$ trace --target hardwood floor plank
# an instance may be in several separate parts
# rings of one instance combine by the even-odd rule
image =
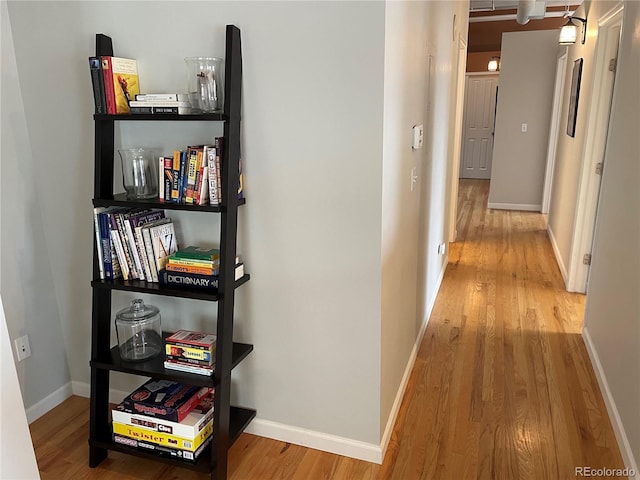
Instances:
[[[581,335],[585,296],[566,292],[547,234],[544,216],[534,212],[487,210],[488,180],[460,180],[457,222],[458,241],[450,245],[448,267],[409,380],[382,466],[243,433],[229,452],[229,480],[464,480],[468,479],[515,480],[562,480],[574,478],[575,466],[624,468],[606,408]],[[95,469],[88,468],[88,399],[71,397],[30,426],[42,479],[143,479],[206,479],[206,475],[113,452]]]

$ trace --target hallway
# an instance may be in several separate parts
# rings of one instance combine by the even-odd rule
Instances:
[[[387,454],[381,466],[246,434],[242,435],[230,452],[231,480],[315,479],[358,479],[401,480],[434,479],[562,480],[573,478],[576,466],[624,468],[608,417],[580,332],[585,296],[566,293],[545,229],[544,218],[539,213],[486,210],[489,182],[484,180],[461,180],[459,189],[458,242],[451,246],[449,264],[405,395]],[[193,472],[110,452],[109,459],[93,470],[87,467],[88,399],[72,397],[30,426],[43,479],[74,478],[109,479],[206,478]]]
[[[624,468],[612,429],[581,335],[585,296],[566,293],[547,235],[543,216],[536,213],[486,209],[490,181],[462,179],[459,188],[458,241],[451,246],[448,268],[422,344],[389,451],[383,464],[381,479],[459,479],[482,478],[507,479],[574,479],[574,466]]]

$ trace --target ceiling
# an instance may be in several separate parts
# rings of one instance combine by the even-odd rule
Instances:
[[[468,41],[468,52],[495,52],[501,50],[502,33],[506,32],[555,29],[559,30],[567,21],[565,14],[567,10],[572,15],[582,2],[582,0],[572,0],[569,5],[566,1],[548,0],[536,0],[536,10],[528,22],[522,25],[516,21],[516,16],[519,0],[470,0],[469,34]]]

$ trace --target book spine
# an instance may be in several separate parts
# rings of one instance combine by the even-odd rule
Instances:
[[[177,356],[165,354],[165,359],[167,362],[179,364],[199,368],[209,369],[213,369],[213,362],[184,357],[185,356]]]
[[[183,150],[185,151],[181,151],[180,160],[179,183],[178,192],[179,198],[178,203],[185,203],[187,176],[186,172],[188,160],[187,161],[188,150]]]
[[[184,364],[165,361],[164,364],[165,369],[170,369],[184,372],[210,376],[213,375],[213,369],[208,369],[190,366],[191,365],[184,365]]]
[[[102,70],[105,95],[105,101],[107,109],[107,114],[116,114],[115,97],[113,83],[113,77],[111,63],[111,56],[102,56],[101,59]]]
[[[101,245],[105,279],[113,280],[114,278],[113,274],[112,253],[110,235],[108,225],[108,218],[105,212],[98,213],[98,225],[100,232]]]
[[[97,114],[107,114],[104,87],[104,82],[100,58],[96,57],[89,57],[89,62],[91,73],[92,84],[94,96],[95,112]]]
[[[159,202],[164,203],[165,201],[165,189],[164,180],[165,176],[164,167],[164,157],[160,156],[158,159],[158,196]]]
[[[99,220],[99,214],[105,209],[102,207],[96,207],[93,214],[94,216],[94,226],[96,242],[97,256],[99,271],[99,275],[101,280],[105,279],[104,262],[103,252],[102,247],[101,232]]]
[[[122,275],[125,281],[129,279],[129,271],[128,266],[124,252],[122,247],[120,238],[118,233],[117,228],[112,228],[111,233],[111,238],[115,248]]]
[[[151,280],[153,282],[158,283],[158,272],[152,245],[151,237],[150,232],[148,228],[143,228],[142,231],[145,248],[146,253],[150,268]]]
[[[159,184],[164,186],[164,202],[171,202],[172,197],[171,197],[173,178],[173,171],[172,167],[173,159],[170,157],[164,157],[164,162],[162,170],[163,172],[163,182]]]
[[[168,357],[172,357],[176,360],[193,360],[203,362],[203,365],[210,366],[213,361],[211,350],[207,350],[185,346],[174,345],[170,343],[165,343],[165,353]]]
[[[135,101],[155,102],[176,101],[187,101],[187,94],[177,94],[166,93],[162,94],[135,94]]]
[[[126,230],[125,225],[124,213],[116,214],[116,223],[118,232],[121,239],[122,248],[124,252],[126,260],[129,271],[129,277],[132,279],[138,279],[139,277],[133,257],[129,247],[129,243]]]
[[[209,202],[209,195],[208,166],[204,165],[201,176],[200,181],[201,179],[199,190],[199,205],[207,205]]]
[[[144,223],[135,227],[136,244],[138,248],[138,254],[143,268],[146,281],[152,282],[152,277],[150,265],[147,254],[142,233],[142,229],[144,228]]]
[[[154,432],[135,425],[124,424],[114,421],[112,425],[114,434],[122,435],[126,437],[149,442],[156,444],[190,451],[194,451],[211,435],[213,422],[211,421],[192,439],[185,438],[161,432]]]
[[[135,114],[180,114],[189,113],[189,111],[184,109],[187,107],[182,107],[176,106],[172,107],[164,106],[165,107],[157,106],[131,106],[130,109],[130,113]]]
[[[173,203],[179,203],[179,197],[180,175],[180,165],[181,151],[177,150],[174,151],[172,167],[172,180],[171,195],[171,199]]]
[[[218,193],[217,174],[217,170],[215,161],[216,153],[215,147],[207,149],[208,182],[209,184],[209,200],[211,205],[219,205]]]
[[[219,270],[216,268],[199,267],[195,266],[175,265],[169,261],[165,267],[166,271],[192,273],[196,274],[213,276],[219,274]]]
[[[214,268],[219,265],[219,261],[201,260],[192,259],[184,258],[176,258],[173,254],[168,261],[173,265],[178,266],[191,266],[203,268]]]
[[[135,236],[132,224],[133,219],[130,217],[128,217],[123,218],[123,222],[127,239],[130,254],[133,259],[137,276],[141,280],[145,280],[144,270]]]
[[[149,442],[146,442],[120,435],[113,434],[113,439],[115,443],[117,443],[133,447],[140,451],[149,452],[161,457],[180,459],[189,463],[191,463],[198,459],[201,454],[211,441],[211,437],[207,438],[203,444],[194,452],[163,446]]]
[[[216,153],[215,161],[216,167],[216,179],[218,190],[218,204],[223,204],[223,198],[222,179],[221,181],[222,175],[221,169],[222,167],[222,158],[224,145],[223,144],[223,137],[215,137]]]
[[[189,152],[187,167],[187,174],[185,196],[185,203],[190,204],[194,204],[194,198],[196,177],[197,165],[197,149],[190,149]]]
[[[210,291],[217,291],[219,279],[217,276],[210,276],[179,272],[169,272],[163,269],[159,271],[159,283],[170,286],[188,287],[202,289]]]
[[[198,150],[196,164],[196,169],[194,191],[194,204],[199,205],[200,203],[200,188],[202,168],[203,148],[199,148]]]

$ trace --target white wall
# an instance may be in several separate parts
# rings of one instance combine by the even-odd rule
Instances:
[[[46,151],[38,162],[34,157],[31,145],[31,137],[25,116],[13,45],[12,32],[6,5],[4,1],[0,13],[2,22],[1,89],[0,93],[2,138],[1,145],[0,182],[1,214],[0,237],[2,245],[0,274],[9,336],[12,348],[14,339],[25,334],[29,335],[32,356],[16,364],[24,403],[29,408],[70,382],[70,377],[65,349],[70,346],[62,332],[62,322],[56,292],[60,290],[60,272],[69,269],[61,265],[56,265],[54,259],[60,252],[61,247],[53,238],[59,230],[58,221],[64,209],[52,202],[59,195],[50,188],[47,195],[41,188],[47,177],[61,173],[51,165],[55,152]],[[73,291],[62,287],[69,297]],[[73,238],[68,238],[69,243],[73,246]],[[55,157],[60,157],[61,149]]]
[[[382,184],[382,296],[380,418],[381,435],[387,427],[387,435],[397,412],[405,380],[416,354],[416,349],[437,293],[446,262],[445,257],[437,255],[437,246],[447,238],[446,227],[449,196],[447,181],[447,167],[451,159],[450,130],[454,128],[453,119],[458,33],[466,37],[468,2],[387,2],[385,28],[384,111],[383,169]],[[425,130],[425,144],[421,150],[411,150],[412,126],[423,123]],[[410,178],[414,167],[418,178],[412,192]],[[454,14],[457,18],[455,36],[452,30]],[[429,73],[429,55],[433,64]]]
[[[640,243],[640,191],[637,186],[640,176],[640,145],[638,140],[640,101],[638,93],[640,85],[640,4],[636,2],[625,2],[623,29],[608,141],[597,221],[585,316],[585,335],[593,348],[592,355],[597,361],[595,366],[600,377],[606,383],[603,393],[608,401],[611,419],[617,434],[620,447],[629,467],[637,466],[640,456],[640,337],[640,254],[638,250]],[[596,1],[591,7],[596,8]]]
[[[541,206],[551,112],[558,47],[558,30],[503,33],[500,76],[489,200],[489,208],[501,208],[519,210],[540,210]],[[523,133],[520,126],[527,123],[527,132]]]
[[[50,252],[31,277],[16,286],[23,298],[37,298],[37,329],[61,323],[63,333],[49,343],[66,346],[71,379],[81,387],[89,382],[91,294],[93,136],[92,97],[87,58],[93,51],[96,31],[113,36],[115,55],[138,58],[141,87],[147,91],[183,91],[185,79],[183,56],[224,54],[224,24],[233,22],[242,29],[244,61],[243,151],[247,201],[240,214],[240,248],[253,279],[237,293],[236,340],[253,342],[256,350],[234,371],[235,399],[240,404],[257,408],[259,418],[373,444],[380,442],[380,361],[382,133],[384,28],[384,2],[65,2],[49,1],[8,3],[26,123],[23,139],[2,122],[2,139],[17,138],[16,165],[26,165],[37,188],[36,200],[24,195],[16,213],[23,228],[34,229],[23,256],[31,260]],[[119,144],[159,145],[168,151],[196,140],[205,141],[214,135],[203,126],[141,124],[119,127]],[[211,304],[150,297],[146,300],[160,307],[166,329],[182,325],[205,328]],[[194,227],[196,221],[208,223],[209,219],[188,213],[175,216],[184,242],[210,241],[215,228]],[[25,315],[15,312],[22,303],[18,294],[7,299],[7,316],[14,333]],[[34,364],[27,376],[38,386],[48,377],[41,371],[55,362],[50,355]],[[169,31],[159,35],[161,26],[175,23],[176,14],[189,23],[189,34]],[[3,209],[6,201],[4,185],[19,185],[18,169],[3,174]],[[114,374],[113,388],[127,391],[135,381]],[[114,293],[114,310],[124,307],[131,296]],[[3,254],[18,255],[17,244],[9,249],[3,236]],[[3,235],[9,224],[4,210],[2,218]],[[2,259],[4,289],[8,266]],[[65,381],[64,375],[56,376],[58,387]],[[55,368],[65,367],[63,357]],[[27,404],[42,396],[34,394]],[[36,210],[28,216],[29,204]]]

